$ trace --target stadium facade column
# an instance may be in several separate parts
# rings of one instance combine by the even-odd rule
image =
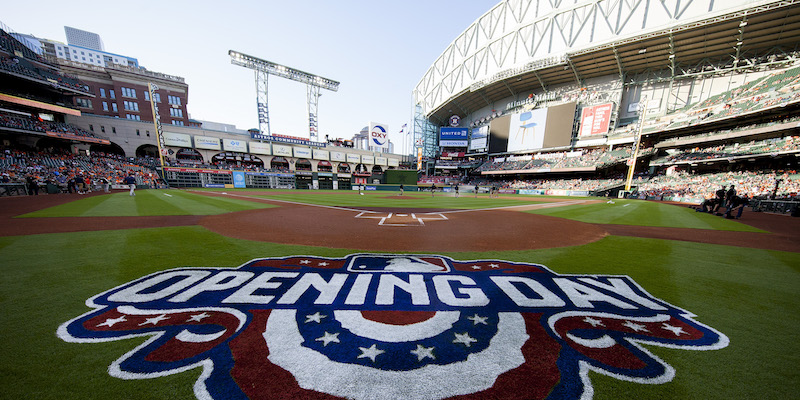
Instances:
[[[646,113],[648,100],[646,96],[642,96],[639,101],[638,114],[639,112],[639,125],[637,129],[637,133],[635,137],[634,146],[629,162],[629,167],[624,191],[629,192],[631,187],[633,176],[635,171],[635,167],[640,145],[642,132],[644,124],[644,120]]]
[[[160,120],[160,116],[155,101],[156,97],[154,92],[159,89],[157,85],[152,83],[148,83],[148,88],[151,106],[156,133],[156,140],[158,149],[162,178],[166,181],[164,156],[164,152],[166,151],[162,126]]]

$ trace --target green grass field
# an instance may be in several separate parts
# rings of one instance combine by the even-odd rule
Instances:
[[[84,302],[96,294],[154,272],[177,267],[235,267],[253,258],[286,256],[298,254],[337,257],[360,252],[359,248],[334,249],[255,242],[224,237],[197,226],[0,237],[2,330],[0,336],[2,399],[194,399],[192,387],[200,372],[196,369],[157,379],[125,380],[110,377],[106,370],[112,362],[146,340],[141,338],[90,344],[65,343],[55,335],[59,325],[89,310]],[[731,344],[722,350],[693,351],[647,346],[649,350],[675,368],[676,376],[671,382],[659,385],[633,383],[590,372],[596,399],[796,399],[800,345],[796,335],[800,330],[800,296],[800,254],[665,240],[610,236],[583,246],[527,251],[469,253],[440,253],[455,259],[497,259],[542,264],[561,274],[627,274],[654,296],[697,314],[696,320],[727,334]],[[25,217],[217,214],[270,206],[237,198],[208,197],[182,191],[139,191],[134,199],[124,193],[80,199],[69,204],[29,214]],[[605,207],[605,203],[539,211],[544,214],[590,222],[749,231],[751,227],[667,205],[634,201],[617,203],[618,207]],[[389,200],[384,192],[360,196],[356,193],[318,195],[300,192],[290,195],[275,195],[277,199],[354,207],[357,203],[383,207],[475,208],[547,201],[539,196],[514,199],[424,197],[417,200]]]

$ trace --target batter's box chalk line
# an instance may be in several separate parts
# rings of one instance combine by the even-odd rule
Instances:
[[[441,213],[424,213],[420,214],[416,213],[386,213],[368,212],[362,212],[356,215],[355,218],[360,219],[380,219],[378,226],[424,226],[426,221],[436,221],[449,220],[446,216]]]

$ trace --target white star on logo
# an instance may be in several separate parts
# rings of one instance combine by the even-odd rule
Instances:
[[[326,262],[321,262],[317,265],[322,266],[327,266],[330,264]]]
[[[582,320],[585,322],[592,325],[593,327],[602,326],[604,327],[605,326],[601,320],[595,319],[591,317],[588,316]]]
[[[461,334],[455,333],[455,335],[456,339],[452,342],[455,343],[461,343],[465,345],[466,347],[470,347],[471,343],[476,342],[477,342],[477,340],[473,338],[470,337],[468,333],[465,333]]]
[[[311,315],[307,315],[306,318],[307,318],[305,322],[306,323],[312,322],[321,323],[321,319],[326,317],[326,315],[322,315],[318,312],[315,312],[317,313]]]
[[[359,350],[363,353],[356,358],[369,358],[374,362],[375,362],[375,358],[379,355],[385,352],[385,351],[378,349],[377,348],[375,344],[374,344],[369,348],[359,347]]]
[[[481,267],[477,265],[473,265],[471,268],[476,270],[480,270],[481,268]]]
[[[141,326],[149,324],[157,325],[159,322],[171,318],[166,316],[166,314],[162,314],[162,315],[155,317],[146,319],[145,322],[139,324],[139,326]]]
[[[486,321],[487,321],[488,317],[481,317],[476,314],[472,316],[467,318],[468,319],[472,321],[474,325],[481,324],[488,325]]]
[[[331,342],[341,343],[340,342],[338,338],[339,333],[332,334],[326,331],[322,337],[315,339],[315,341],[319,341],[323,342],[323,345],[326,346]]]
[[[309,260],[302,260],[298,263],[303,264],[310,264],[311,261]]]
[[[488,265],[492,268],[498,268],[501,267],[497,264],[490,264]]]
[[[666,330],[672,331],[676,336],[680,336],[680,334],[688,334],[688,333],[684,331],[682,327],[677,326],[673,326],[666,323],[663,323],[662,328]]]
[[[636,332],[642,331],[646,332],[650,332],[646,329],[645,325],[635,323],[630,321],[627,321],[621,325],[628,327]]]
[[[112,319],[106,319],[106,321],[102,323],[97,325],[97,327],[104,326],[112,327],[114,324],[127,321],[124,315],[120,316],[120,317]]]
[[[201,322],[201,320],[206,318],[211,316],[210,315],[204,312],[203,313],[195,315],[190,316],[190,318],[185,322]]]
[[[435,360],[435,356],[433,354],[434,347],[427,348],[419,344],[418,344],[416,349],[409,352],[417,356],[418,360],[418,361],[422,361],[424,358],[428,357]]]

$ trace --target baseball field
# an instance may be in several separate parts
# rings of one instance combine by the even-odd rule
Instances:
[[[701,213],[682,205],[618,199],[467,195],[416,193],[241,190],[138,190],[135,197],[123,192],[0,198],[0,302],[2,312],[0,340],[2,399],[164,399],[321,398],[389,399],[479,398],[488,399],[789,399],[798,397],[800,354],[800,218],[745,211],[739,221]]]

